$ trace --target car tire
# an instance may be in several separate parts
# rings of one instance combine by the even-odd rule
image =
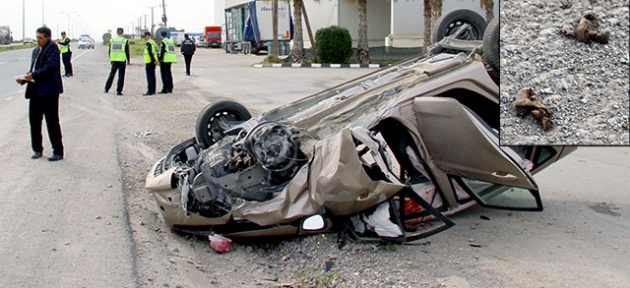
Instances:
[[[499,49],[500,35],[500,24],[499,17],[495,17],[489,24],[484,34],[483,41],[483,51],[482,58],[491,68],[497,72],[501,71],[500,70],[500,53]]]
[[[461,9],[459,10],[455,10],[441,16],[436,22],[431,35],[431,42],[434,43],[438,42],[445,37],[454,33],[458,28],[464,24],[469,24],[471,28],[462,39],[465,40],[481,40],[487,27],[487,24],[483,17],[471,10]]]
[[[198,142],[203,144],[205,147],[209,147],[221,139],[225,136],[224,132],[225,130],[218,125],[218,120],[237,121],[243,122],[252,118],[250,113],[242,104],[229,100],[225,100],[212,103],[206,106],[199,115],[196,122],[196,135]]]

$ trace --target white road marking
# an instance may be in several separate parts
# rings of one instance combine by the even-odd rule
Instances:
[[[14,97],[12,96],[10,97],[8,97],[4,100],[9,101],[10,101],[14,99]]]
[[[8,62],[0,62],[0,66],[2,64],[6,64]]]
[[[71,60],[75,60],[82,56],[91,51],[92,50],[89,50],[85,51],[76,57],[72,57],[74,58]]]
[[[18,60],[23,60],[29,58],[27,57],[23,57]]]

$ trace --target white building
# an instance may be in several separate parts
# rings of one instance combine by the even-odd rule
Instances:
[[[399,47],[419,47],[424,46],[424,0],[367,0],[368,41],[370,47],[388,46]],[[356,47],[358,31],[358,7],[357,1],[341,0],[304,0],[305,9],[309,18],[313,35],[318,29],[336,25],[348,28]],[[490,10],[496,18],[499,14],[499,0],[442,0],[442,15],[457,9],[466,9],[474,11],[486,20],[486,5],[492,5]],[[249,1],[239,0],[217,0],[215,10],[217,19],[224,19],[223,12],[225,8]],[[303,38],[305,42],[305,47],[310,47],[310,43],[304,22],[303,25]]]

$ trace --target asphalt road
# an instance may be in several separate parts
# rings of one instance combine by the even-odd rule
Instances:
[[[58,162],[50,162],[43,158],[32,161],[28,117],[28,102],[23,97],[22,86],[13,82],[13,77],[28,70],[28,60],[22,59],[30,50],[0,53],[9,66],[0,68],[4,75],[11,78],[6,87],[15,92],[6,94],[0,105],[0,169],[2,173],[0,211],[0,287],[135,287],[135,251],[128,224],[125,199],[122,192],[115,140],[115,112],[103,113],[112,105],[102,99],[83,99],[86,87],[102,87],[103,78],[87,68],[97,59],[95,50],[75,52],[74,63],[76,76],[69,79],[64,78],[65,93],[60,97],[60,110],[66,159]],[[47,135],[44,131],[44,157],[50,157],[51,151]]]
[[[32,49],[22,49],[20,50],[15,50],[3,52],[0,52],[0,87],[3,87],[0,91],[0,105],[3,105],[4,100],[8,97],[19,91],[23,91],[23,86],[18,85],[15,81],[15,77],[26,73],[29,69],[31,53]]]
[[[25,87],[16,84],[15,77],[26,73],[29,69],[31,57],[32,49],[22,49],[18,50],[0,52],[0,88],[0,105],[4,105],[4,101],[11,100],[16,92],[23,92]],[[84,50],[76,49],[76,43],[72,43],[73,55],[73,60],[82,57],[82,54],[87,52],[90,50]]]

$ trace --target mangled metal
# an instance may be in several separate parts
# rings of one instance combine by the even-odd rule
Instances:
[[[468,50],[469,44],[460,51],[416,57],[252,118],[240,104],[221,101],[219,110],[206,108],[212,116],[200,115],[197,126],[211,131],[197,131],[198,137],[179,144],[154,165],[147,178],[146,187],[152,191],[166,223],[175,230],[205,235],[216,233],[231,237],[290,235],[314,233],[332,229],[346,229],[359,239],[369,238],[411,241],[443,231],[455,224],[447,216],[476,204],[504,208],[487,201],[513,187],[526,190],[537,205],[536,209],[542,209],[537,187],[531,175],[571,151],[558,146],[546,152],[555,156],[532,164],[542,148],[534,147],[514,149],[499,146],[497,134],[498,80],[488,73],[477,52]],[[322,215],[329,224],[320,230],[303,229],[301,222],[314,215]]]

